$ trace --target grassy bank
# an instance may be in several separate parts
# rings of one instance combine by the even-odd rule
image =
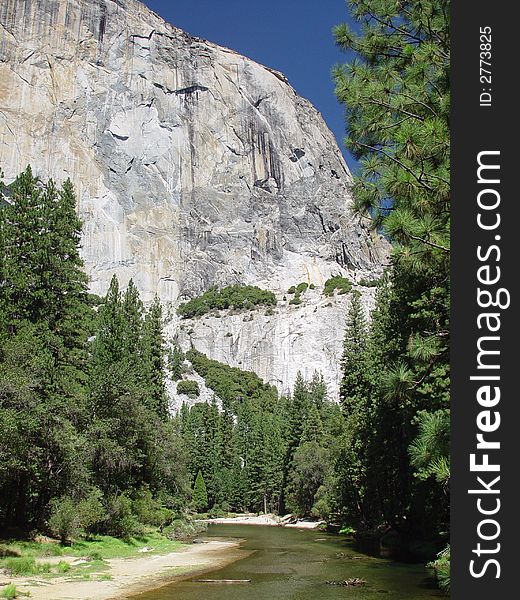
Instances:
[[[88,579],[94,575],[98,578],[110,578],[107,560],[117,558],[129,558],[143,556],[149,553],[160,555],[176,551],[186,546],[182,542],[170,539],[158,531],[150,530],[142,535],[124,540],[109,536],[95,536],[87,540],[79,540],[68,545],[62,545],[57,540],[41,537],[31,540],[0,540],[0,569],[4,574],[14,577],[37,576],[44,579],[63,576]]]

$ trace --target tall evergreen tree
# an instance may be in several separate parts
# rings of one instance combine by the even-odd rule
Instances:
[[[69,181],[59,191],[52,181],[45,184],[34,177],[28,167],[9,188],[3,188],[0,206],[0,227],[3,254],[0,287],[0,349],[0,418],[3,440],[10,440],[12,456],[8,461],[0,456],[0,495],[6,502],[0,501],[0,520],[5,524],[15,523],[19,526],[40,525],[46,507],[52,497],[62,494],[64,490],[74,494],[88,483],[87,442],[81,431],[86,419],[86,376],[84,369],[88,355],[86,346],[92,314],[86,291],[86,282],[79,253],[79,236],[80,224],[75,213],[75,197]]]
[[[363,396],[366,392],[366,370],[365,358],[367,330],[367,324],[359,293],[353,293],[347,317],[346,329],[341,366],[343,375],[340,385],[340,399],[344,410],[346,414],[355,409],[356,405],[363,401]]]
[[[193,489],[192,498],[192,506],[197,512],[201,512],[205,511],[208,507],[208,496],[206,487],[204,479],[201,471],[198,471],[195,481]]]
[[[417,431],[417,413],[422,410],[435,411],[447,408],[449,384],[449,147],[449,42],[449,0],[422,0],[412,3],[395,0],[349,0],[351,14],[360,23],[359,33],[344,25],[336,28],[336,41],[341,48],[354,52],[355,58],[345,65],[337,67],[334,74],[338,99],[345,105],[348,125],[347,145],[362,165],[353,188],[357,211],[371,214],[393,243],[392,264],[385,284],[378,294],[378,301],[365,351],[365,376],[357,383],[349,374],[353,364],[344,360],[343,404],[352,411],[352,397],[360,398],[364,408],[351,432],[344,456],[346,464],[359,465],[361,478],[356,480],[366,518],[374,524],[385,521],[398,528],[414,529],[429,533],[444,526],[442,512],[433,508],[444,503],[431,482],[413,478],[408,449]],[[425,506],[432,508],[429,520],[424,518]]]
[[[144,320],[143,325],[141,347],[142,345],[142,368],[143,368],[148,401],[150,407],[160,418],[165,419],[168,414],[168,406],[165,383],[165,344],[163,335],[162,314],[162,307],[157,295],[147,311]]]

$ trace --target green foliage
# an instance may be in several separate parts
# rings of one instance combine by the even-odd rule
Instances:
[[[200,396],[200,391],[199,386],[197,381],[191,380],[182,380],[177,383],[177,394],[185,394],[193,398]]]
[[[206,486],[204,479],[200,470],[199,471],[196,478],[193,489],[192,498],[192,505],[195,511],[202,512],[206,510],[208,506],[208,496]]]
[[[449,452],[450,419],[449,410],[443,409],[431,413],[419,410],[413,422],[418,425],[418,434],[410,446],[409,451],[412,465],[415,469],[415,476],[423,480],[433,476],[443,486],[448,486],[450,475]]]
[[[325,448],[321,447],[317,441],[304,442],[294,453],[289,480],[288,491],[288,506],[291,511],[304,516],[311,516],[316,494],[324,482],[330,462]]]
[[[130,498],[127,492],[114,496],[108,500],[107,513],[104,525],[104,529],[107,535],[120,538],[127,540],[134,536],[142,533],[142,527],[133,511],[132,499]]]
[[[309,287],[309,284],[305,282],[302,282],[296,286],[291,286],[288,290],[288,294],[294,294],[294,296],[289,302],[290,305],[299,305],[302,303],[301,296]]]
[[[2,560],[2,567],[13,576],[22,576],[33,575],[50,572],[50,563],[43,563],[35,561],[34,557],[11,557]]]
[[[18,591],[15,585],[13,584],[7,584],[0,592],[0,597],[3,598],[10,600],[17,598],[19,595]]]
[[[170,372],[171,379],[174,381],[179,381],[182,377],[182,364],[184,360],[184,353],[179,349],[177,345],[174,345],[170,352],[168,356],[168,365]]]
[[[58,573],[63,574],[68,573],[71,569],[71,564],[65,561],[60,561],[57,566],[56,568]]]
[[[333,296],[336,289],[341,294],[345,294],[349,292],[352,288],[352,283],[347,279],[343,277],[339,276],[335,276],[329,279],[325,282],[324,291],[325,296]]]
[[[81,528],[81,532],[89,536],[97,530],[99,530],[106,518],[106,514],[103,502],[103,497],[101,491],[96,488],[92,488],[88,494],[83,499],[77,503],[77,516],[79,520],[79,524]]]
[[[355,33],[346,25],[339,25],[335,31],[337,44],[343,49],[353,51],[357,57],[348,64],[336,67],[334,74],[337,97],[346,107],[349,130],[346,144],[361,163],[362,169],[355,181],[354,196],[358,210],[365,211],[369,209],[396,244],[396,253],[411,269],[420,270],[427,262],[442,266],[449,261],[449,165],[450,57],[449,0],[423,0],[407,7],[406,12],[392,0],[350,0],[351,14],[362,26],[361,34]]]
[[[203,477],[206,486],[208,507],[211,515],[229,511],[285,511],[291,473],[294,468],[293,457],[301,444],[311,443],[325,449],[337,434],[331,432],[335,419],[341,416],[334,405],[325,400],[326,388],[322,377],[316,374],[310,382],[305,382],[302,376],[298,376],[293,395],[289,398],[278,398],[276,389],[264,383],[257,375],[210,360],[202,354],[192,350],[186,355],[196,370],[205,380],[206,385],[216,393],[222,401],[222,410],[214,403],[199,403],[189,408],[183,405],[179,416],[180,426],[190,459],[189,468],[193,478]],[[311,510],[298,504],[297,509],[302,514]],[[316,491],[313,487],[311,509]]]
[[[162,307],[156,298],[146,310],[132,281],[123,292],[115,278],[103,300],[87,293],[87,280],[79,252],[81,225],[75,211],[76,202],[72,185],[67,181],[59,188],[51,181],[43,183],[28,168],[8,188],[0,187],[0,455],[0,528],[49,529],[63,541],[109,530],[126,536],[139,529],[139,518],[160,523],[188,501],[188,476],[180,436],[168,414],[165,389],[165,347],[162,335]],[[153,500],[145,518],[137,497],[142,486],[148,486]],[[133,500],[139,515],[134,515]]]
[[[369,287],[376,287],[379,285],[380,281],[379,279],[372,279],[362,278],[358,281],[360,286]]]
[[[192,521],[184,519],[175,519],[168,527],[164,529],[164,534],[170,539],[185,542],[189,541],[205,532],[207,528],[207,523]]]
[[[428,564],[428,566],[434,569],[434,570],[439,588],[448,595],[450,591],[451,584],[450,561],[451,557],[450,548],[449,544],[445,549],[438,554],[436,560]]]
[[[166,508],[158,498],[154,498],[151,490],[146,486],[135,492],[132,504],[132,512],[141,524],[157,527],[162,529],[165,525],[171,522],[175,513],[170,509]]]
[[[189,318],[198,317],[208,313],[213,310],[234,309],[251,309],[257,306],[276,306],[276,297],[272,292],[252,286],[233,285],[220,289],[213,287],[200,296],[180,305],[177,311],[180,316],[184,318]]]
[[[345,535],[351,535],[355,533],[356,531],[353,527],[349,526],[344,526],[346,527],[341,528],[339,532],[340,534]]]
[[[343,376],[340,386],[340,398],[346,414],[354,413],[363,404],[366,385],[366,358],[364,354],[366,348],[367,324],[359,293],[354,293],[348,313],[341,365]]]
[[[63,545],[70,539],[76,538],[81,532],[81,524],[77,508],[73,499],[69,497],[65,497],[60,499],[54,499],[51,504],[51,513],[48,523],[49,527],[53,534],[58,537]]]
[[[349,0],[350,13],[360,26],[356,31],[342,24],[335,31],[337,44],[352,55],[349,63],[335,68],[336,97],[345,105],[348,124],[347,145],[362,165],[352,188],[358,213],[373,217],[374,226],[381,228],[393,244],[392,265],[377,286],[376,304],[370,327],[364,330],[350,313],[343,359],[342,404],[347,427],[335,452],[335,476],[331,485],[342,521],[372,529],[386,523],[415,535],[433,536],[448,528],[448,498],[444,488],[449,474],[448,443],[449,371],[449,199],[449,103],[449,0],[423,0],[403,7],[391,0]]]
[[[267,405],[275,403],[277,399],[277,392],[274,387],[264,383],[255,373],[241,370],[210,359],[195,350],[189,350],[186,355],[192,364],[196,372],[203,377],[207,386],[224,402],[227,407],[233,407],[247,398],[258,400]]]

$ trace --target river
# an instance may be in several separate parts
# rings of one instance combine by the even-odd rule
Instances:
[[[241,548],[250,552],[248,556],[225,567],[170,584],[153,591],[134,597],[140,600],[333,600],[349,598],[356,600],[418,600],[445,597],[434,587],[430,571],[421,565],[404,563],[367,555],[357,550],[352,542],[341,536],[309,530],[278,527],[243,525],[219,525],[209,525],[207,537],[228,539],[237,538],[242,540]],[[340,587],[326,584],[330,580],[343,580],[356,576],[366,580],[366,585],[354,587]],[[251,583],[235,584],[201,583],[194,579],[251,579]]]

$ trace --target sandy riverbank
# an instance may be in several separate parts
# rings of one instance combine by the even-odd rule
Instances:
[[[307,529],[314,529],[325,522],[321,521],[309,521],[299,520],[293,521],[290,517],[281,517],[270,514],[265,515],[240,515],[236,517],[228,517],[207,519],[201,520],[208,523],[223,524],[248,525],[280,526]]]
[[[41,600],[119,600],[150,589],[155,589],[175,580],[220,567],[247,556],[248,552],[240,549],[238,542],[226,541],[208,541],[204,543],[188,546],[178,551],[163,555],[148,555],[138,558],[116,559],[107,560],[110,570],[101,572],[97,575],[93,574],[89,580],[84,580],[65,576],[60,578],[46,579],[35,577],[14,577],[9,579],[22,593],[30,592],[30,598]],[[73,563],[79,559],[75,557],[60,557],[60,560]],[[102,579],[108,576],[112,579]]]

